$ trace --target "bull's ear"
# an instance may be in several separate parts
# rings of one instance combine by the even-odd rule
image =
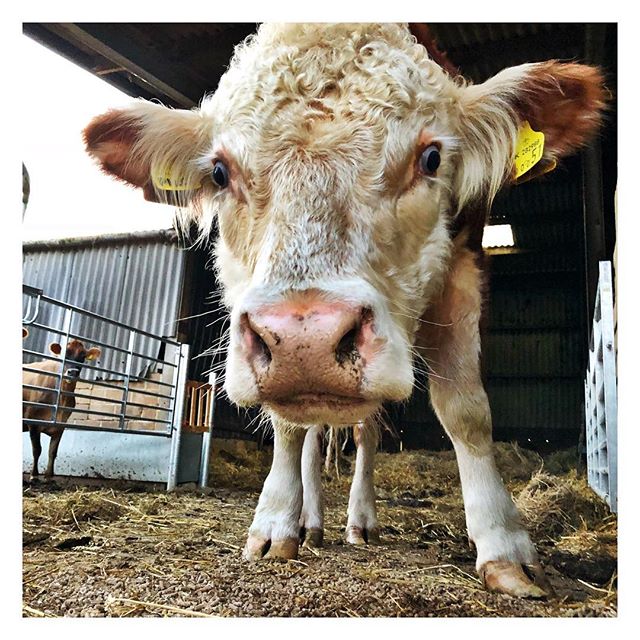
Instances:
[[[515,160],[518,141],[527,123],[533,131],[544,133],[544,140],[541,164],[550,166],[559,158],[572,153],[585,144],[593,137],[600,125],[602,112],[605,107],[605,91],[603,77],[598,69],[587,65],[551,61],[521,65],[506,69],[482,84],[461,87],[459,100],[460,112],[459,130],[461,158],[456,185],[461,207],[467,202],[481,195],[490,202],[503,184],[516,178]]]
[[[129,184],[142,189],[146,200],[182,204],[175,194],[196,191],[200,186],[202,170],[195,164],[210,140],[211,123],[198,111],[176,110],[141,100],[127,108],[111,110],[94,118],[84,130],[83,135],[87,152],[96,159],[105,172]]]
[[[57,356],[61,354],[62,348],[60,344],[55,342],[49,344],[49,348],[50,352]]]
[[[85,359],[88,360],[96,360],[100,357],[101,352],[100,348],[94,347],[87,351]]]

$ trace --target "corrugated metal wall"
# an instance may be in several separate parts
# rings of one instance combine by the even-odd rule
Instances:
[[[185,251],[179,248],[174,236],[165,233],[145,238],[128,237],[116,242],[84,244],[78,243],[26,244],[23,257],[23,282],[43,290],[45,295],[68,303],[157,335],[172,337],[176,335],[176,323],[181,301],[185,263]],[[127,347],[128,331],[103,322],[79,315],[73,319],[71,332],[123,348]],[[24,346],[34,351],[45,352],[49,343],[59,341],[60,336],[52,332],[33,329]],[[42,303],[37,322],[56,328],[62,327],[64,310],[54,305]],[[124,372],[125,355],[119,351],[103,348],[99,366]],[[134,348],[136,352],[155,357],[159,355],[160,341],[138,335]],[[137,374],[145,373],[152,362],[134,357],[133,368]]]

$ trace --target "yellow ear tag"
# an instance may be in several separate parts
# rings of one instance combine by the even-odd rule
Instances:
[[[199,182],[191,184],[187,183],[185,177],[179,176],[172,176],[171,169],[169,168],[164,168],[153,171],[151,176],[153,185],[157,189],[167,191],[181,191],[196,190],[201,187],[201,183]]]
[[[515,180],[526,173],[542,159],[544,148],[544,133],[532,130],[528,121],[525,121],[520,129],[516,143],[516,150],[514,162],[515,171],[514,178]]]

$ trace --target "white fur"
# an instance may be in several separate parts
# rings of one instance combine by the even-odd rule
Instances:
[[[373,477],[375,456],[378,441],[377,428],[373,426],[359,425],[360,435],[356,456],[355,469],[349,497],[347,527],[357,527],[368,531],[377,530],[378,526],[374,481]]]
[[[461,482],[469,538],[474,542],[477,552],[477,570],[488,561],[503,560],[527,564],[537,561],[537,554],[528,534],[520,522],[520,517],[511,497],[507,492],[496,468],[492,452],[480,455],[463,442],[454,441]]]
[[[284,430],[275,425],[274,430],[274,450],[272,466],[262,490],[252,525],[249,530],[249,534],[269,540],[283,540],[289,538],[299,538],[299,519],[302,507],[303,491],[301,468],[301,455],[305,434],[304,430]]]
[[[305,439],[302,454],[303,505],[299,525],[308,529],[324,529],[324,506],[322,484],[322,452],[321,443],[324,437],[324,426],[317,424],[306,431]]]
[[[536,64],[506,70],[479,87],[449,77],[415,41],[404,24],[265,24],[238,48],[217,89],[196,111],[175,111],[142,102],[100,120],[90,151],[106,169],[147,191],[149,173],[168,172],[174,181],[203,185],[196,194],[179,194],[182,224],[197,221],[202,239],[208,237],[215,219],[221,233],[215,249],[217,271],[232,318],[225,387],[230,398],[241,406],[262,402],[252,370],[240,347],[239,316],[297,290],[319,289],[325,296],[374,310],[375,336],[382,346],[365,365],[360,390],[371,414],[383,401],[408,399],[413,386],[412,353],[419,319],[444,286],[453,247],[446,228],[467,203],[483,198],[488,205],[511,172],[520,117],[513,106],[535,85]],[[478,548],[478,566],[496,558],[531,563],[536,554],[498,475],[490,452],[472,449],[463,439],[490,417],[484,397],[477,425],[469,412],[475,401],[466,394],[459,407],[442,405],[439,412],[453,414],[442,422],[452,435],[459,463],[469,534]],[[314,417],[301,415],[299,424],[285,423],[274,414],[275,432],[274,458],[250,532],[273,541],[297,536],[304,487],[300,465],[305,430]],[[371,430],[363,428],[349,504],[349,525],[370,529],[377,525],[373,476],[374,441]],[[307,527],[322,520],[316,451],[305,451],[305,481],[309,489],[303,518]],[[416,161],[424,141],[440,145],[442,160],[435,177],[421,174]],[[208,177],[215,162],[222,159],[232,168],[229,188],[218,189]],[[601,103],[595,98],[590,113],[579,116],[595,118]],[[129,138],[136,138],[132,149],[125,148]],[[109,139],[109,121],[117,133]]]

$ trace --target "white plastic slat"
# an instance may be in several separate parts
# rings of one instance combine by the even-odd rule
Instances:
[[[600,262],[599,280],[587,369],[585,379],[585,419],[588,479],[590,485],[596,493],[608,503],[612,512],[617,512],[617,389],[614,334],[613,295],[610,262]]]

